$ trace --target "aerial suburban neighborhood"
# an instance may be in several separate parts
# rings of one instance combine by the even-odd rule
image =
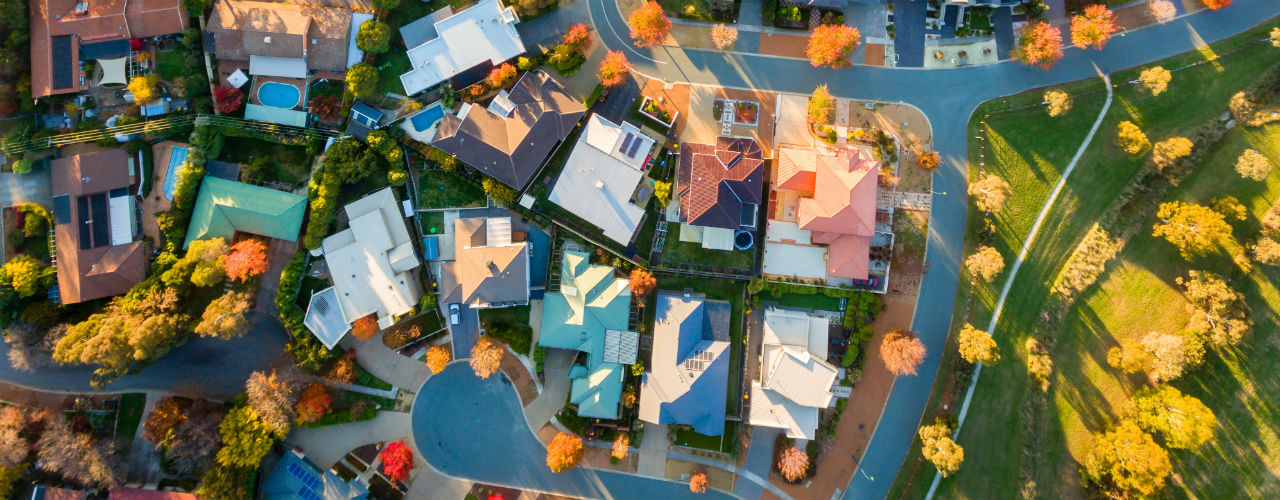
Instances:
[[[1271,499],[1280,493],[1280,0],[0,0],[0,500],[600,500]]]

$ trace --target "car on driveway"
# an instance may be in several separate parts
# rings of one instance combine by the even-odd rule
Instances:
[[[459,325],[459,305],[455,303],[450,305],[449,308],[450,320],[452,325]]]

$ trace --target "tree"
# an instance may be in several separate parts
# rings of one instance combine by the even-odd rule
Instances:
[[[245,486],[257,472],[257,467],[231,467],[218,464],[209,469],[202,477],[200,486],[196,493],[201,497],[213,500],[227,500],[249,498],[248,494],[245,490]]]
[[[1028,338],[1025,344],[1028,354],[1026,361],[1028,374],[1038,383],[1042,392],[1047,391],[1049,387],[1049,377],[1051,376],[1053,368],[1053,363],[1046,350],[1040,342],[1034,338]]]
[[[880,347],[881,358],[885,362],[886,368],[896,376],[907,375],[916,375],[918,367],[923,361],[926,355],[926,349],[922,341],[909,333],[899,329],[886,335]]]
[[[314,422],[330,412],[331,408],[332,398],[324,386],[318,383],[312,383],[303,391],[295,407],[298,423],[303,424]]]
[[[921,167],[927,171],[935,171],[941,162],[940,154],[936,151],[924,151],[920,153],[918,162]]]
[[[638,297],[644,297],[656,289],[657,281],[648,271],[637,267],[630,272],[630,286],[633,296]]]
[[[985,212],[997,212],[1002,210],[1011,192],[1009,184],[1001,177],[988,173],[983,179],[975,183],[971,183],[968,189],[968,194],[972,197],[977,208]]]
[[[182,289],[188,283],[201,287],[207,287],[220,284],[226,279],[225,262],[229,248],[225,240],[221,237],[192,241],[185,255],[163,274],[161,280],[169,287]]]
[[[1192,141],[1184,137],[1173,137],[1156,143],[1153,148],[1152,159],[1159,169],[1163,170],[1173,165],[1176,160],[1188,156],[1191,152],[1193,145]]]
[[[958,471],[964,460],[964,451],[962,447],[955,443],[951,436],[953,430],[940,419],[933,424],[921,427],[918,432],[922,442],[921,452],[925,459],[934,464],[940,474],[945,477]]]
[[[243,102],[243,92],[238,88],[227,86],[219,86],[213,89],[213,95],[216,107],[220,113],[225,114],[233,113],[239,109]]]
[[[496,203],[502,205],[509,205],[515,202],[518,193],[513,189],[500,181],[490,177],[485,177],[482,182],[482,186],[487,197],[488,197]]]
[[[391,36],[391,28],[386,23],[371,19],[361,24],[356,37],[357,47],[364,52],[374,54],[379,54],[385,52],[389,49],[389,44]]]
[[[54,347],[53,358],[62,363],[97,364],[101,366],[94,373],[93,384],[100,385],[128,372],[139,364],[160,357],[183,338],[190,318],[178,310],[178,295],[175,289],[157,287],[130,293],[114,299],[104,312],[92,315],[87,319],[68,328],[64,337]]]
[[[110,440],[95,442],[91,434],[74,431],[66,418],[60,413],[52,413],[44,419],[45,428],[36,444],[36,451],[41,469],[59,474],[66,480],[104,488],[112,488],[116,486],[121,476],[120,464],[113,459],[114,442]]]
[[[499,370],[502,358],[504,354],[502,346],[496,343],[487,336],[481,336],[471,350],[471,357],[469,364],[477,376],[483,379],[486,379]]]
[[[1232,0],[1202,0],[1202,2],[1208,9],[1215,10],[1222,9],[1227,7],[1231,5]]]
[[[371,172],[380,169],[383,161],[378,153],[354,138],[347,138],[335,142],[324,154],[323,171],[326,178],[331,173],[340,183],[351,183],[361,180]],[[312,195],[312,218],[315,220],[316,202],[325,198],[322,194]],[[317,187],[317,191],[330,189],[323,182]],[[336,208],[325,207],[326,212]],[[337,190],[338,186],[334,185],[332,189]],[[324,222],[327,229],[328,222]]]
[[[989,364],[997,362],[1000,358],[999,349],[996,343],[988,332],[977,329],[971,325],[966,323],[962,328],[959,334],[959,351],[962,357],[968,362]]]
[[[336,361],[325,376],[328,379],[341,383],[353,383],[357,378],[357,365],[354,351],[348,351]]]
[[[1237,121],[1247,124],[1252,121],[1255,110],[1255,104],[1246,92],[1242,91],[1233,94],[1229,101],[1229,109],[1232,115]]]
[[[149,441],[158,444],[162,443],[168,438],[171,431],[187,419],[187,410],[192,406],[190,401],[171,396],[167,396],[158,400],[153,406],[143,425],[143,437]]]
[[[372,2],[375,8],[386,11],[392,10],[399,6],[401,0],[373,0]]]
[[[809,122],[813,124],[825,124],[830,122],[830,118],[835,109],[835,101],[826,84],[821,84],[815,88],[807,104],[807,114]]]
[[[1095,487],[1111,498],[1150,498],[1163,488],[1165,479],[1171,472],[1171,465],[1166,451],[1153,441],[1152,437],[1131,420],[1124,420],[1109,431],[1095,435],[1093,444],[1083,462],[1082,475],[1086,485]]]
[[[1004,260],[1002,256],[995,248],[988,246],[982,246],[967,258],[965,263],[968,270],[971,274],[984,281],[990,281],[996,277],[1004,268]]]
[[[1186,369],[1199,365],[1203,361],[1204,349],[1203,340],[1190,331],[1173,334],[1150,332],[1140,340],[1144,355],[1141,359],[1146,361],[1147,369],[1154,378],[1163,381],[1172,381],[1183,375]]]
[[[1212,411],[1197,398],[1182,393],[1172,386],[1164,385],[1155,388],[1150,387],[1139,390],[1135,396],[1136,413],[1135,418],[1137,425],[1147,432],[1160,434],[1169,447],[1177,449],[1196,449],[1213,438],[1218,422]]]
[[[0,458],[0,468],[15,468],[24,463],[31,450],[31,442],[24,430],[27,420],[30,416],[18,406],[7,406],[0,410]]]
[[[1017,47],[1011,52],[1011,57],[1021,63],[1030,66],[1038,66],[1046,70],[1054,66],[1063,56],[1061,34],[1060,29],[1042,21],[1035,21],[1026,25],[1018,31],[1019,39]]]
[[[1166,91],[1172,78],[1172,73],[1168,70],[1160,66],[1155,66],[1144,70],[1140,74],[1139,79],[1140,85],[1143,89],[1149,92],[1155,97]]]
[[[1262,237],[1250,246],[1250,252],[1255,260],[1266,265],[1275,266],[1280,266],[1280,243],[1275,238],[1269,237]]]
[[[7,261],[0,269],[0,277],[8,277],[8,283],[20,298],[24,298],[33,296],[45,289],[49,280],[53,277],[56,270],[49,266],[45,266],[29,255],[20,254]]]
[[[268,453],[277,440],[283,438],[283,434],[276,432],[273,428],[262,421],[252,407],[244,406],[232,409],[222,421],[219,427],[222,438],[222,446],[216,454],[216,462],[225,467],[235,467],[256,469],[264,456]]]
[[[517,72],[515,67],[508,63],[505,63],[492,69],[486,79],[486,83],[493,88],[501,88],[515,80]]]
[[[1150,144],[1149,140],[1145,134],[1137,125],[1130,121],[1126,120],[1121,122],[1118,127],[1115,144],[1128,154],[1137,155],[1143,152]]]
[[[1082,13],[1072,17],[1070,26],[1073,45],[1082,49],[1091,47],[1095,49],[1102,49],[1118,29],[1115,13],[1108,9],[1103,4],[1094,4],[1085,8]]]
[[[628,386],[623,392],[621,396],[621,403],[623,407],[629,409],[634,407],[638,399],[634,387]]]
[[[451,355],[448,349],[441,346],[432,346],[427,352],[425,356],[428,367],[434,375],[440,373],[447,365],[451,360]]]
[[[630,438],[628,434],[620,432],[613,443],[611,450],[611,457],[620,460],[626,458],[629,452]]]
[[[1176,283],[1184,287],[1184,296],[1190,303],[1188,307],[1192,314],[1186,327],[1194,333],[1205,337],[1216,347],[1226,347],[1234,345],[1247,334],[1253,326],[1252,313],[1242,294],[1231,287],[1228,283],[1213,273],[1192,270],[1187,279],[1177,278]]]
[[[579,436],[561,432],[556,435],[548,446],[546,462],[552,473],[558,473],[574,469],[583,455],[583,445]]]
[[[1222,215],[1225,219],[1232,220],[1246,220],[1248,216],[1248,210],[1235,196],[1225,195],[1213,198],[1210,202],[1210,208],[1214,211]]]
[[[25,159],[20,159],[14,162],[12,166],[14,173],[21,175],[30,174],[34,169],[35,164],[33,160]]]
[[[562,40],[562,44],[569,47],[574,53],[581,54],[585,54],[592,41],[592,36],[589,27],[583,23],[576,23],[569,28],[564,34]]]
[[[252,296],[246,292],[238,292],[232,291],[212,301],[206,308],[199,323],[194,327],[194,332],[204,337],[212,337],[224,340],[238,338],[248,331],[250,324],[247,314],[252,306]]]
[[[12,495],[14,483],[21,479],[21,469],[11,466],[4,466],[0,468],[0,498],[8,498]]]
[[[1154,226],[1153,236],[1164,238],[1175,246],[1183,257],[1189,260],[1196,256],[1205,254],[1213,250],[1216,246],[1232,241],[1231,226],[1226,223],[1222,215],[1205,206],[1175,201],[1160,204],[1157,214],[1159,221]]]
[[[849,56],[860,42],[860,34],[858,30],[851,26],[840,24],[820,25],[812,31],[806,50],[806,55],[811,65],[815,67],[848,67],[850,63]]]
[[[225,414],[207,404],[197,404],[192,412],[180,424],[173,428],[167,439],[164,441],[165,457],[177,470],[191,472],[205,471],[213,466],[213,459],[219,447],[221,436],[218,428]]]
[[[809,457],[805,452],[794,446],[789,446],[781,455],[778,460],[777,465],[780,474],[789,482],[796,482],[805,477],[809,464]]]
[[[1044,93],[1043,99],[1048,114],[1052,117],[1060,116],[1068,112],[1071,108],[1073,102],[1069,93],[1059,89],[1050,89]]]
[[[309,112],[315,115],[322,120],[330,120],[336,118],[342,107],[342,96],[336,95],[318,95],[310,99],[307,104]]]
[[[389,444],[384,448],[380,454],[382,460],[383,470],[383,474],[392,481],[397,482],[401,482],[408,478],[409,474],[413,467],[413,454],[410,448],[401,440]]]
[[[1280,47],[1280,25],[1272,29],[1269,34],[1269,41],[1273,47]]]
[[[1169,22],[1175,18],[1177,14],[1176,8],[1171,0],[1151,0],[1148,4],[1148,14],[1154,22],[1161,24]]]
[[[714,46],[721,50],[729,50],[735,46],[739,31],[735,28],[725,24],[716,24],[711,31],[711,39]]]
[[[657,46],[662,44],[671,29],[671,22],[666,17],[660,5],[655,1],[651,0],[641,6],[630,15],[628,22],[630,29],[630,35],[636,46],[641,48]]]
[[[352,335],[356,338],[362,341],[368,340],[377,334],[380,330],[375,314],[371,314],[356,319],[352,324]]]
[[[290,430],[297,419],[295,408],[300,396],[299,383],[288,375],[282,375],[275,371],[269,374],[260,371],[253,372],[246,383],[246,390],[249,405],[262,423],[274,432],[282,436]]]
[[[345,77],[348,91],[357,99],[367,97],[371,95],[376,91],[376,87],[378,83],[378,76],[375,68],[369,64],[360,62],[347,69]]]
[[[655,181],[653,187],[653,195],[664,208],[670,203],[672,183],[667,181]]]
[[[625,83],[630,67],[625,55],[622,51],[609,51],[601,63],[598,70],[598,77],[604,87],[609,88],[616,87]]]
[[[242,282],[247,282],[249,278],[260,275],[268,269],[269,265],[267,258],[267,246],[260,240],[256,238],[246,238],[233,245],[224,263],[224,267],[227,277]]]
[[[1267,157],[1254,149],[1246,149],[1237,159],[1235,166],[1236,172],[1244,178],[1256,181],[1263,181],[1269,176],[1274,167]]]
[[[156,74],[134,76],[129,82],[127,88],[134,98],[134,102],[139,105],[149,102],[158,97],[158,93],[156,89],[159,78]]]

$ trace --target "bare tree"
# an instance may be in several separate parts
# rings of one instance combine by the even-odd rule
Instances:
[[[110,449],[113,443],[105,440],[96,444],[90,435],[74,432],[69,423],[61,414],[54,414],[45,420],[45,428],[37,443],[37,454],[42,470],[59,474],[65,479],[87,486],[114,488],[119,481],[120,468]]]
[[[246,388],[249,404],[267,426],[282,434],[287,433],[291,428],[296,418],[295,406],[301,394],[301,388],[296,378],[287,373],[282,374],[274,371],[270,375],[260,372],[254,372],[247,381]]]

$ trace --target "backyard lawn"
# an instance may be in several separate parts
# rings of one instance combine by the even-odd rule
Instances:
[[[482,207],[486,205],[487,199],[482,187],[456,174],[437,170],[424,170],[419,175],[418,208],[428,209],[474,207]]]
[[[679,240],[679,225],[671,222],[668,226],[668,232],[661,255],[664,262],[732,268],[744,272],[753,269],[756,258],[757,246],[747,250],[711,250],[703,248],[700,243],[684,242]]]
[[[193,51],[179,47],[168,49],[156,52],[156,72],[163,81],[174,81],[188,75],[203,71]]]
[[[710,1],[706,0],[660,0],[659,3],[668,14],[683,18],[705,21],[733,21],[736,13],[736,1],[727,8],[714,9]],[[715,2],[723,4],[727,2]]]
[[[719,436],[709,436],[698,433],[689,428],[682,427],[674,430],[674,445],[728,453],[732,453],[732,444],[736,439],[737,423],[732,421],[726,421],[723,433]]]
[[[821,293],[809,294],[783,293],[781,297],[775,299],[766,292],[761,295],[763,301],[774,301],[779,305],[785,307],[801,308],[830,311],[842,311],[839,307],[841,299],[836,297],[831,297]]]
[[[532,328],[529,324],[530,316],[530,305],[512,307],[483,309],[479,311],[479,319],[486,335],[494,337],[509,345],[513,351],[526,355],[531,354],[532,345]]]
[[[239,164],[244,168],[256,157],[264,155],[272,159],[272,178],[259,180],[276,181],[297,187],[309,177],[312,158],[307,152],[304,145],[289,145],[248,137],[226,136],[224,145],[218,160]]]
[[[1034,480],[1035,496],[1076,499],[1086,495],[1080,485],[1079,462],[1089,448],[1089,432],[1100,430],[1120,412],[1134,386],[1105,364],[1105,350],[1136,334],[1177,327],[1186,318],[1171,280],[1191,267],[1150,236],[1148,219],[1107,275],[1079,299],[1059,331],[1045,331],[1041,317],[1053,283],[1072,251],[1091,226],[1115,209],[1112,203],[1147,160],[1130,158],[1112,143],[1120,120],[1138,122],[1152,142],[1191,132],[1225,113],[1230,95],[1249,85],[1280,63],[1280,50],[1254,43],[1268,27],[1157,63],[1172,70],[1217,55],[1216,61],[1175,72],[1167,92],[1156,98],[1129,84],[1145,66],[1114,74],[1115,96],[1112,107],[1048,216],[1019,273],[995,333],[1004,360],[985,369],[959,444],[981,447],[981,453],[969,453],[963,469],[941,483],[939,498],[1016,498]],[[1074,108],[1064,116],[1051,118],[1038,106],[1011,112],[999,111],[1041,102],[1042,90],[984,103],[972,116],[970,137],[986,135],[986,169],[1007,179],[1014,193],[1004,211],[993,216],[994,230],[988,241],[1011,263],[1041,206],[1101,108],[1104,95],[1097,79],[1062,86],[1074,96]],[[1250,444],[1232,437],[1238,428],[1274,437],[1277,423],[1270,403],[1279,393],[1274,384],[1274,348],[1244,347],[1272,354],[1217,356],[1176,385],[1205,401],[1229,430],[1199,456],[1175,454],[1175,471],[1182,479],[1170,485],[1174,498],[1221,498],[1278,494],[1260,486],[1275,483],[1262,459],[1244,466],[1242,457],[1278,455],[1274,438]],[[1202,171],[1169,196],[1188,196],[1202,191],[1248,189],[1229,168],[1245,142],[1267,144],[1273,161],[1277,158],[1275,130],[1234,132],[1203,163]],[[1056,339],[1051,352],[1055,365],[1048,405],[1031,405],[1023,342],[1030,336]],[[991,283],[972,287],[962,278],[952,328],[968,323],[985,329],[1004,273]],[[889,498],[922,498],[935,471],[920,464],[917,441]],[[1255,268],[1248,276],[1253,310],[1273,310],[1278,301],[1273,287],[1262,285],[1275,270]],[[1236,195],[1257,215],[1276,197],[1273,178],[1267,196],[1255,191]],[[971,205],[965,255],[976,247],[982,218]],[[981,141],[970,142],[971,178],[979,177]],[[1258,345],[1276,326],[1260,318],[1250,345]],[[942,372],[929,408],[938,408],[941,389],[951,374]],[[1225,184],[1208,188],[1194,187],[1201,178]],[[942,366],[950,366],[951,346]],[[1228,472],[1238,465],[1244,474]]]

